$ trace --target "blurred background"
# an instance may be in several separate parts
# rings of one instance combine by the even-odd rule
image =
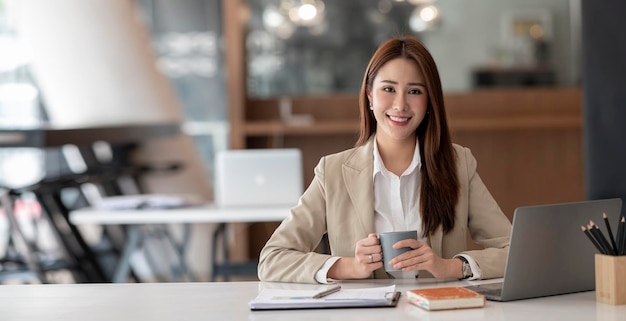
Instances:
[[[158,0],[113,1],[109,4],[91,0],[78,4],[62,0],[52,4],[3,0],[0,4],[0,120],[3,126],[35,126],[43,122],[70,123],[73,111],[46,100],[45,81],[36,79],[36,69],[46,52],[28,53],[26,46],[38,46],[20,44],[18,34],[20,23],[31,29],[46,28],[47,46],[57,47],[54,51],[68,51],[53,59],[66,68],[62,73],[81,73],[85,83],[94,77],[77,68],[84,61],[72,61],[75,56],[107,68],[121,68],[120,62],[89,55],[87,45],[102,41],[96,38],[112,25],[133,23],[121,19],[136,19],[141,25],[127,32],[145,33],[154,56],[146,54],[174,90],[184,132],[191,136],[202,162],[205,177],[210,180],[213,150],[229,148],[229,128],[225,29],[230,20],[245,19],[233,48],[244,51],[245,80],[238,93],[245,99],[299,96],[327,96],[357,93],[366,64],[378,44],[392,36],[404,34],[417,35],[430,49],[438,64],[444,89],[449,93],[470,92],[479,88],[512,86],[579,86],[581,63],[580,2],[567,0],[478,0],[469,2],[460,0],[417,0],[325,1],[251,0],[241,4],[234,17],[224,16],[224,1],[198,0],[169,1]],[[13,150],[2,150],[2,164],[10,163],[12,159],[32,159],[22,165],[34,168],[21,171],[3,170],[0,178],[4,185],[18,185],[33,182],[43,174],[37,151]],[[107,7],[130,11],[123,15],[89,21],[95,10]],[[132,49],[120,41],[100,44],[110,51],[117,51],[123,60],[123,52]],[[80,113],[96,118],[87,105],[82,105]],[[151,90],[135,83],[128,91]],[[40,75],[50,81],[56,81],[59,75]],[[66,43],[86,36],[85,43]],[[38,41],[43,35],[31,35],[28,41]],[[96,120],[83,119],[77,123],[96,123]],[[63,23],[59,14],[69,15]],[[31,26],[33,22],[46,27]]]
[[[116,180],[131,168],[134,190],[118,190],[110,193],[191,193],[211,202],[215,152],[228,149],[295,147],[302,150],[305,188],[312,179],[312,169],[321,156],[354,146],[358,127],[358,90],[369,58],[380,43],[393,36],[412,34],[423,41],[438,63],[453,140],[470,148],[478,160],[480,175],[509,218],[517,206],[582,200],[586,198],[583,123],[582,0],[165,0],[0,0],[0,186],[11,191],[16,200],[15,216],[31,223],[49,215],[50,206],[42,206],[47,193],[57,192],[70,176],[73,189],[60,196],[70,209],[89,205],[90,188],[75,176],[91,172],[95,162],[98,173],[116,171]],[[229,242],[233,261],[254,259],[278,223],[232,224]],[[193,226],[188,258],[190,269],[204,281],[210,273],[211,263],[207,259],[214,225],[198,224]],[[52,252],[60,240],[44,232],[50,223],[35,223],[43,236],[34,243]],[[0,215],[0,256],[11,248],[8,217]],[[81,227],[79,232],[95,240],[103,233],[101,229]],[[137,267],[141,280],[155,280],[154,275]],[[92,183],[103,193],[104,182]],[[181,226],[172,228],[178,236]]]

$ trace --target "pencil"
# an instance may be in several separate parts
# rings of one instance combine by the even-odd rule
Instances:
[[[341,290],[341,286],[339,285],[337,285],[328,289],[318,293],[311,297],[314,298],[322,298],[331,294],[337,292]]]
[[[618,243],[618,255],[624,255],[626,250],[626,228],[625,230],[626,221],[624,216],[622,216],[620,221],[618,223],[617,237]]]
[[[599,252],[604,254],[604,250],[602,248],[594,238],[590,231],[583,226],[581,224],[581,229],[584,233],[590,240],[597,249]]]
[[[606,251],[606,254],[610,255],[614,253],[613,250],[602,232],[599,228],[594,222],[590,220],[590,224],[592,228],[592,231],[596,237],[599,241],[599,242]]]
[[[599,246],[601,250],[600,253],[603,254],[608,254],[607,250],[600,240],[599,236],[594,228],[592,224],[588,224],[587,227],[587,229]]]
[[[605,223],[608,232],[609,242],[610,240],[612,247],[613,251],[617,256],[619,253],[619,251],[613,234],[612,231],[608,217],[606,213],[603,213],[603,219]]]

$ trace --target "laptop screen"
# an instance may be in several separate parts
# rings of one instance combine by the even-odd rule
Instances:
[[[245,149],[243,150],[227,150],[218,152],[216,156],[214,188],[216,205],[221,207],[280,206],[295,206],[303,190],[302,158],[300,149]]]

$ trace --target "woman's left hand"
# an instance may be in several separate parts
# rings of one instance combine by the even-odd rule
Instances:
[[[390,264],[396,269],[404,271],[410,271],[425,270],[431,273],[436,279],[453,278],[462,278],[461,260],[455,259],[445,259],[438,256],[427,243],[412,239],[400,240],[392,246],[396,249],[410,246],[411,250],[399,255],[391,260]]]

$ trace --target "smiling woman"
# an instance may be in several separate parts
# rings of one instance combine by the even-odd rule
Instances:
[[[358,107],[360,115],[360,133],[356,147],[322,157],[315,169],[315,177],[287,219],[282,222],[261,251],[259,263],[259,278],[263,281],[326,283],[333,280],[377,278],[389,278],[383,267],[379,233],[417,229],[418,239],[399,240],[393,247],[411,249],[391,259],[394,269],[403,271],[402,277],[469,278],[476,279],[502,277],[509,244],[510,223],[476,172],[476,161],[469,149],[452,144],[447,122],[442,90],[435,62],[425,46],[414,37],[402,36],[390,39],[379,46],[370,61],[363,77]],[[329,241],[329,253],[317,253],[316,248],[326,234]],[[474,241],[486,248],[481,250],[469,250],[466,240],[470,235]]]

